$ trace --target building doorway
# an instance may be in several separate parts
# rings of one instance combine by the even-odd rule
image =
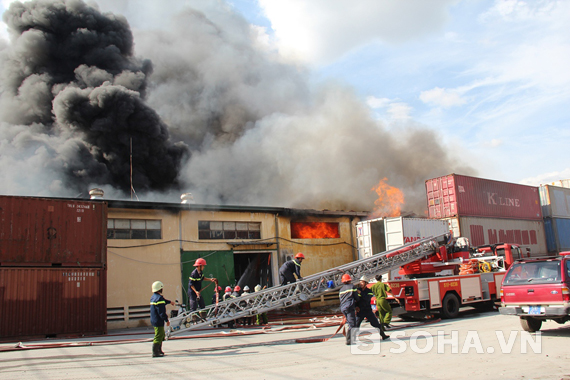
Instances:
[[[273,286],[273,283],[271,267],[271,253],[269,252],[243,253],[234,251],[234,267],[237,284],[243,289],[246,285],[250,287],[250,292],[253,292],[256,285],[261,285],[261,287],[269,287]]]

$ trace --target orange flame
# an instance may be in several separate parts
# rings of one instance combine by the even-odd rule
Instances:
[[[339,229],[338,223],[316,222],[291,222],[291,238],[304,239],[336,238],[340,238]]]
[[[404,203],[404,195],[401,190],[386,183],[387,178],[383,178],[376,186],[371,189],[377,193],[379,198],[374,203],[375,207],[372,213],[371,217],[375,218],[384,217],[390,217],[399,216],[401,213],[401,207]]]

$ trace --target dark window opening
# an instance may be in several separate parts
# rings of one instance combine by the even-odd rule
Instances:
[[[198,235],[201,240],[213,239],[222,240],[247,239],[261,239],[261,223],[257,222],[237,222],[223,221],[225,222],[217,221],[198,221]]]
[[[122,219],[108,219],[107,234],[107,239],[162,239],[161,220]]]

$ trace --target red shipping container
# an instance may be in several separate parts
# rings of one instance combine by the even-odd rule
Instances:
[[[31,337],[49,337],[67,335],[107,334],[106,315],[107,302],[106,281],[106,270],[102,268],[23,268],[5,267],[0,269],[0,304],[2,308],[2,315],[0,319],[0,338],[7,341],[12,338]]]
[[[538,187],[528,186],[460,175],[453,174],[432,179],[426,181],[426,190],[429,218],[437,219],[458,216],[472,216],[527,220],[542,220],[541,208]]]
[[[107,203],[102,201],[85,201],[58,199],[6,196],[0,196],[0,266],[81,266],[85,267],[104,266],[106,262],[107,228]]]

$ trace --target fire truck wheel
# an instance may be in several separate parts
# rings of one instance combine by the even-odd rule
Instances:
[[[457,296],[452,293],[448,293],[444,298],[442,304],[441,316],[446,319],[451,319],[457,317],[459,313],[460,302]]]
[[[524,330],[528,332],[535,332],[541,330],[542,321],[543,320],[530,317],[521,317],[520,320],[521,325]]]

